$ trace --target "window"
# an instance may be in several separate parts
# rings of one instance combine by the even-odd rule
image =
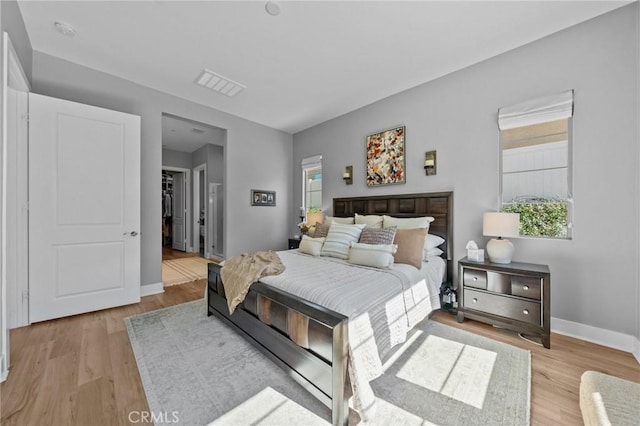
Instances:
[[[303,192],[302,196],[304,211],[308,213],[310,209],[322,209],[322,171],[321,156],[315,156],[313,157],[303,159],[302,164]]]
[[[571,238],[573,206],[572,202],[571,173],[571,118],[573,110],[573,91],[535,100],[512,107],[499,109],[501,180],[500,211],[520,214],[520,235],[525,236],[558,238]]]

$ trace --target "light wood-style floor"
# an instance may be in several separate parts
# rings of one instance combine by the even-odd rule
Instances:
[[[172,248],[167,246],[163,246],[162,251],[162,260],[169,260],[183,258],[194,257],[198,257],[199,255],[198,253],[188,252],[181,251],[172,249]]]
[[[165,293],[142,298],[142,303],[40,323],[11,331],[11,370],[7,381],[0,386],[0,424],[5,425],[111,425],[140,424],[138,412],[149,410],[123,319],[129,316],[201,298],[204,292],[205,280],[166,288]],[[630,354],[553,333],[551,350],[536,346],[521,339],[515,334],[473,321],[457,324],[453,315],[446,313],[438,313],[433,317],[437,321],[531,350],[532,356],[532,400],[531,419],[533,425],[582,425],[578,402],[579,382],[582,371],[592,369],[640,382],[640,367],[634,357]]]

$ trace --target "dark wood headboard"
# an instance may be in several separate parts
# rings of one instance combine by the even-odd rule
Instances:
[[[443,256],[447,261],[447,276],[449,280],[453,279],[453,192],[436,192],[434,193],[425,193],[339,198],[333,198],[333,215],[339,217],[349,217],[355,214],[368,215],[387,215],[397,217],[410,217],[431,216],[436,220],[430,224],[429,233],[440,236],[446,240],[440,247],[444,252]]]

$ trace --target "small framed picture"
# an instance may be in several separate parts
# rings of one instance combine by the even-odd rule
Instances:
[[[261,190],[251,190],[251,198],[250,198],[252,206],[276,206],[276,195],[275,191]]]

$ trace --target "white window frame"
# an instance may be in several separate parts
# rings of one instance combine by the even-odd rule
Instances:
[[[498,109],[498,126],[500,131],[499,156],[499,178],[498,201],[498,211],[502,211],[503,207],[503,135],[502,131],[522,127],[566,119],[567,123],[567,200],[567,235],[562,237],[556,237],[529,235],[521,235],[520,238],[565,239],[572,239],[573,233],[573,218],[574,212],[573,189],[573,90],[535,99],[509,107]]]
[[[307,171],[316,168],[320,168],[322,171],[322,155],[318,155],[310,157],[304,158],[301,163],[302,175],[301,179],[302,187],[302,203],[301,205],[304,209],[304,217],[303,221],[306,221],[307,209],[306,191],[306,187]],[[322,190],[321,192],[321,200],[322,198]],[[317,207],[322,208],[322,205]]]

